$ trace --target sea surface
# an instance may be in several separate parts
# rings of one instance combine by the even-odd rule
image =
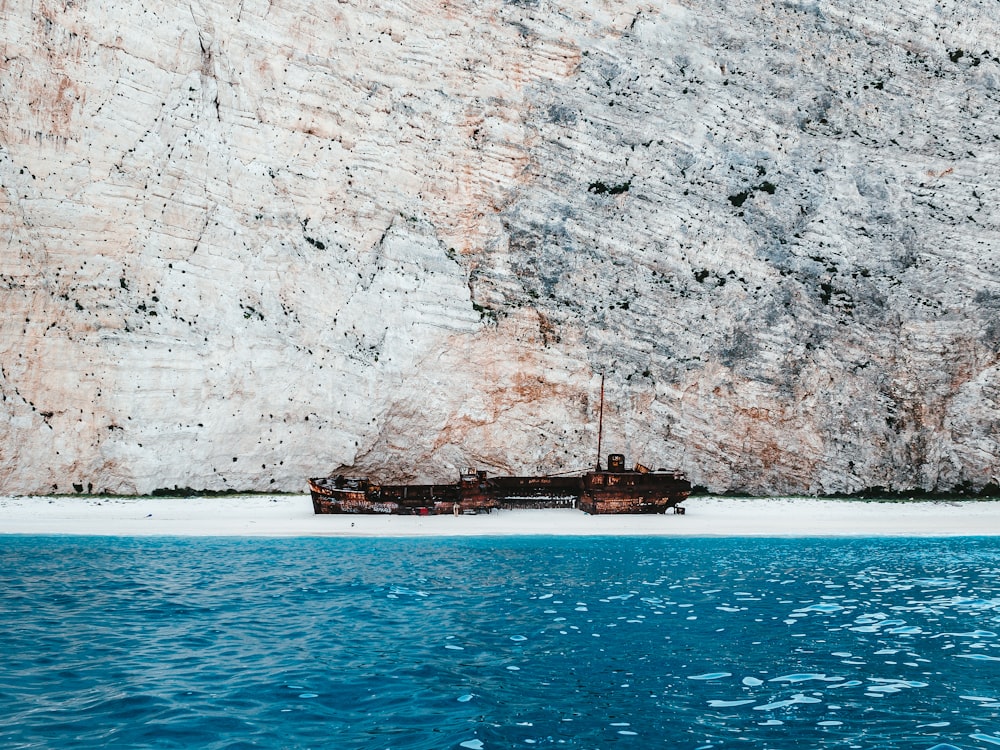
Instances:
[[[0,748],[385,748],[493,750],[500,748],[737,748],[992,749],[1000,745],[1000,538],[855,540],[602,538],[296,539],[182,539],[0,536]]]

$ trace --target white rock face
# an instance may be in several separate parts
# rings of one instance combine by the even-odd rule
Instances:
[[[0,8],[0,186],[0,493],[147,492],[160,488],[302,490],[305,476],[341,471],[395,479],[450,480],[464,465],[515,473],[580,470],[595,463],[600,372],[607,375],[604,448],[654,466],[676,466],[713,491],[829,493],[873,487],[943,489],[1000,483],[1000,19],[991,0],[900,3],[607,2],[315,3],[305,0],[141,4],[7,0]]]

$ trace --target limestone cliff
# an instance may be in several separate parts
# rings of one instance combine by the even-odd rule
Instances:
[[[0,492],[147,492],[163,487],[302,490],[305,476],[339,470],[397,479],[447,480],[464,465],[516,473],[584,468],[594,463],[600,373],[607,373],[605,447],[654,466],[677,466],[714,491],[827,493],[879,487],[941,489],[1000,482],[1000,19],[991,0],[891,3],[686,0],[675,4],[608,0],[337,3],[303,0],[122,4],[98,0],[3,0],[0,4]]]

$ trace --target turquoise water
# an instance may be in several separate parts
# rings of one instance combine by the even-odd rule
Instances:
[[[7,748],[534,748],[927,748],[990,748],[1000,747],[1000,540],[797,540],[601,538],[211,540],[0,536],[0,746]]]

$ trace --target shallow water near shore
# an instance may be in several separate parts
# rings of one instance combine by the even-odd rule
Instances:
[[[0,537],[0,745],[7,747],[401,748],[618,747],[728,748],[997,748],[1000,739],[1000,538],[840,540],[607,538],[277,539],[58,537]]]

